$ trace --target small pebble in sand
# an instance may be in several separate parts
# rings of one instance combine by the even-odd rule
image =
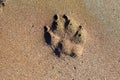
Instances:
[[[54,66],[52,66],[52,69],[54,69]]]
[[[83,63],[83,62],[84,61],[80,62]]]
[[[91,80],[89,77],[88,80]]]
[[[32,29],[34,26],[35,25],[32,25]]]
[[[73,68],[76,69],[76,67]]]
[[[61,71],[58,71],[58,73],[61,73]]]

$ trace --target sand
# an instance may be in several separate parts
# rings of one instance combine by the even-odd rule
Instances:
[[[5,5],[4,7],[1,7],[0,12],[0,80],[120,80],[120,25],[120,2],[119,0],[113,1],[115,0],[45,0],[47,1],[39,0],[6,0]],[[52,23],[54,14],[62,15],[65,14],[69,16],[75,21],[78,25],[82,25],[85,30],[86,30],[87,34],[86,36],[85,34],[85,40],[84,46],[82,46],[83,50],[81,52],[81,48],[80,51],[81,55],[74,58],[67,55],[64,56],[59,58],[53,54],[53,52],[49,46],[45,43],[44,38],[44,26],[47,25],[49,26]]]

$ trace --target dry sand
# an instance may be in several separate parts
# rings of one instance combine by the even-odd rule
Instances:
[[[6,0],[5,5],[4,7],[1,7],[0,16],[0,80],[120,80],[120,13],[120,1],[118,0]],[[66,14],[71,17],[78,23],[82,25],[87,32],[86,39],[82,53],[82,55],[75,58],[70,58],[72,57],[67,56],[60,58],[54,56],[52,51],[48,45],[44,42],[43,33],[43,27],[46,25],[50,25],[52,21],[52,18],[54,14],[60,14],[58,15]]]

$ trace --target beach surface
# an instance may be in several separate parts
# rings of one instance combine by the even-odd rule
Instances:
[[[0,80],[120,80],[120,0],[5,0],[5,6],[0,6]],[[44,26],[46,25],[50,26],[53,20],[53,16],[56,14],[60,16],[64,14],[68,15],[72,19],[79,25],[82,25],[86,32],[85,35],[85,41],[83,46],[79,50],[81,54],[74,58],[69,56],[58,57],[54,55],[50,47],[45,43],[44,38]],[[70,46],[72,45],[67,45]]]

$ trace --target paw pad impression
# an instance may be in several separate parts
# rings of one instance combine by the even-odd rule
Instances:
[[[86,32],[84,28],[80,25],[78,25],[75,21],[71,19],[67,16],[65,14],[61,16],[58,16],[56,13],[53,17],[53,21],[50,26],[44,26],[44,37],[46,43],[48,43],[46,44],[50,46],[53,51],[54,55],[58,56],[56,57],[61,57],[63,55],[69,55],[70,57],[74,57],[78,56],[82,54],[83,47],[85,42],[85,32]]]

